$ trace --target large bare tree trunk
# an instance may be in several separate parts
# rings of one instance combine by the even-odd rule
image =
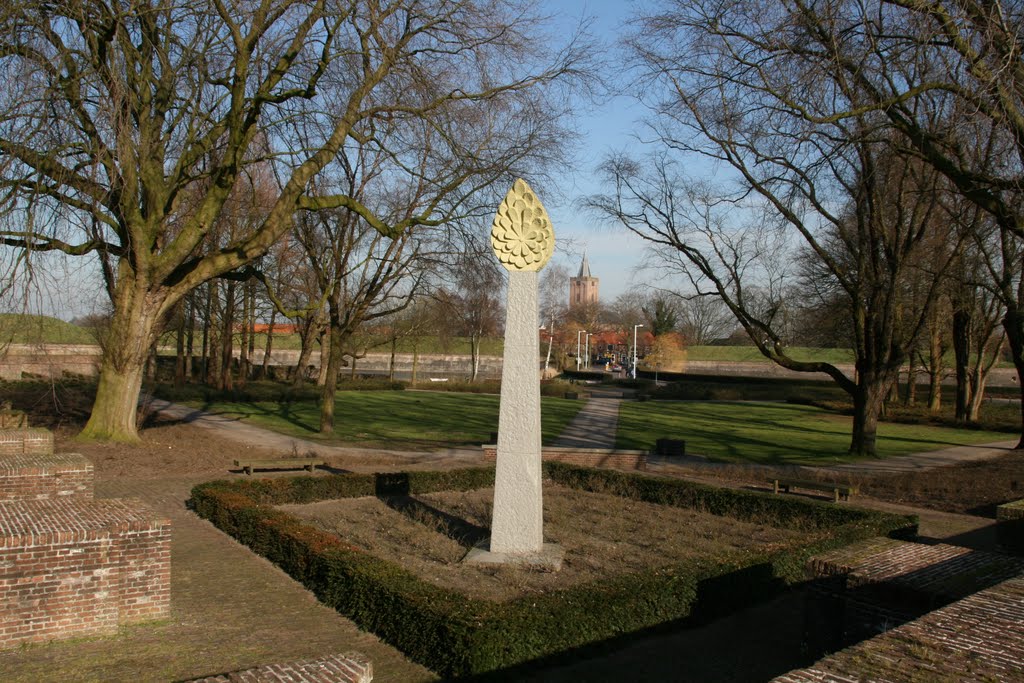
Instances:
[[[321,408],[320,433],[327,435],[333,433],[335,425],[335,401],[338,379],[343,360],[343,347],[349,336],[342,327],[339,294],[336,286],[328,303],[328,322],[329,320],[327,347],[323,348],[321,361],[323,382],[321,396]],[[354,369],[355,361],[354,355],[352,362]]]
[[[193,377],[194,336],[195,318],[195,292],[191,292],[187,297],[188,313],[186,335],[186,351],[185,374],[187,380],[191,382]]]
[[[941,331],[937,325],[933,325],[930,330],[929,341],[929,363],[928,367],[929,377],[929,411],[936,414],[941,408],[941,385],[943,369],[943,353]]]
[[[320,433],[328,435],[333,433],[335,424],[335,400],[338,377],[343,357],[342,348],[342,335],[333,330],[329,336],[327,348],[322,354],[327,356],[326,364],[322,358],[321,362],[326,370],[322,387],[321,400]]]
[[[1024,448],[1024,311],[1013,309],[1009,307],[1003,321],[1004,327],[1011,352],[1013,362],[1017,373],[1018,386],[1022,394],[1019,402],[1021,410],[1021,421],[1022,435],[1016,447],[1019,449]]]
[[[955,361],[956,388],[955,403],[955,421],[962,423],[969,420],[969,406],[971,402],[972,394],[971,380],[968,368],[971,352],[971,314],[959,306],[952,316],[952,339]]]
[[[392,338],[390,347],[389,370],[389,381],[393,382],[395,378],[395,364],[397,340],[396,338]]]
[[[479,368],[480,336],[475,332],[470,335],[471,353],[471,382],[476,382],[478,376]]]
[[[861,372],[858,376],[859,382],[853,394],[854,411],[851,443],[849,453],[856,456],[877,457],[877,431],[878,419],[883,407],[884,402],[890,390],[892,382],[887,378],[874,373]]]
[[[178,303],[178,321],[176,339],[176,357],[174,381],[174,386],[179,389],[183,387],[185,383],[186,371],[186,332],[187,318],[185,314],[185,302],[183,301]]]
[[[321,332],[319,341],[320,345],[320,365],[316,382],[318,386],[323,387],[327,376],[331,343],[334,336],[334,331],[329,327]]]
[[[909,407],[915,405],[916,401],[916,395],[917,375],[918,369],[914,357],[913,352],[908,360],[907,373],[907,383],[905,388],[904,405]]]
[[[160,312],[164,301],[162,296],[149,293],[144,282],[129,282],[128,276],[123,276],[109,330],[103,340],[103,356],[96,397],[89,420],[78,437],[87,440],[104,440],[128,442],[138,441],[137,420],[138,403],[144,369],[151,349],[156,342],[159,331]]]
[[[316,324],[313,317],[310,316],[303,319],[300,334],[300,354],[293,373],[292,380],[292,386],[297,387],[301,385],[305,379],[306,369],[309,366],[314,344],[318,335],[315,330]]]
[[[238,384],[244,386],[249,376],[251,333],[251,314],[250,307],[249,286],[248,282],[242,286],[242,321],[240,335],[240,347],[238,377]]]
[[[221,346],[219,333],[220,327],[217,323],[220,312],[219,285],[217,280],[212,280],[209,284],[207,315],[207,327],[208,347],[206,360],[204,366],[204,383],[216,387],[218,382],[220,367],[220,350]]]
[[[233,357],[233,333],[235,306],[235,282],[229,281],[226,289],[225,300],[225,306],[222,318],[221,333],[220,364],[216,388],[230,391],[233,387],[231,368]]]
[[[411,384],[414,388],[416,386],[418,379],[418,366],[419,362],[418,347],[418,343],[414,342],[413,351],[413,360],[411,380]]]
[[[265,380],[269,375],[269,365],[273,347],[274,329],[277,313],[276,308],[272,308],[267,332],[262,363],[261,376]]]

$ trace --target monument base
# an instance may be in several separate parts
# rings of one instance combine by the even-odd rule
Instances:
[[[526,568],[534,568],[545,571],[557,571],[561,569],[564,556],[564,550],[561,545],[550,543],[544,543],[539,551],[534,553],[503,553],[490,551],[490,539],[485,539],[470,550],[462,561],[470,564],[503,565],[520,566]]]

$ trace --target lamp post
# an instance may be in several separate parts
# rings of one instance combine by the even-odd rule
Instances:
[[[635,324],[634,327],[633,359],[632,362],[632,379],[636,379],[637,351],[637,329],[645,326],[642,324]]]
[[[590,337],[594,336],[594,334],[588,333],[586,336],[586,348],[585,352],[586,360],[586,366],[589,370],[590,365],[589,342]]]
[[[580,369],[581,357],[580,358],[581,344],[581,335],[585,333],[585,331],[579,329],[577,337],[577,352],[576,357],[577,371],[581,370]]]

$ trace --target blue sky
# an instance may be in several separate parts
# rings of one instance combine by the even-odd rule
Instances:
[[[644,109],[630,97],[624,94],[612,97],[578,114],[577,129],[581,134],[581,143],[576,156],[573,172],[563,180],[561,189],[565,198],[546,199],[541,189],[540,194],[553,222],[558,246],[552,263],[563,263],[575,276],[585,249],[589,258],[592,274],[600,279],[600,298],[607,304],[629,287],[636,267],[642,256],[644,242],[621,227],[596,224],[593,218],[575,208],[573,204],[578,198],[600,192],[600,187],[595,170],[602,158],[610,152],[635,148],[637,144],[634,134]],[[591,33],[606,44],[609,50],[614,50],[614,43],[636,4],[620,0],[551,0],[543,4],[544,11],[554,14],[566,33],[572,30],[583,16],[593,17]]]
[[[643,108],[627,94],[607,98],[579,111],[575,128],[582,134],[573,169],[563,177],[558,191],[546,196],[542,187],[537,190],[554,223],[557,244],[552,263],[564,265],[573,275],[578,271],[583,252],[587,252],[593,276],[600,278],[600,299],[607,304],[631,285],[636,267],[643,255],[644,242],[621,227],[597,224],[594,219],[575,207],[575,200],[600,191],[595,170],[606,153],[628,149],[636,151],[637,142],[633,134],[643,113]],[[106,299],[101,291],[94,259],[48,259],[43,271],[51,282],[43,286],[44,297],[32,307],[67,319],[97,310],[105,305]],[[590,32],[611,51],[623,25],[637,5],[629,0],[548,0],[541,4],[541,10],[554,16],[557,22],[556,36],[566,36],[574,30],[582,17],[592,17]]]

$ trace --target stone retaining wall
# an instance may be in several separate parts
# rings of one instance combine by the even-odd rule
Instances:
[[[373,679],[372,663],[360,653],[347,653],[343,655],[334,655],[312,660],[304,660],[280,664],[271,664],[250,669],[193,680],[187,683],[369,683]]]
[[[94,468],[89,460],[78,454],[63,454],[0,455],[0,503],[16,501],[72,497],[92,498],[94,483]]]
[[[114,632],[119,625],[167,616],[170,606],[170,523],[135,500],[92,500],[66,498],[62,499],[0,503],[0,648],[81,635]]]
[[[648,451],[637,450],[596,449],[546,446],[542,448],[542,459],[546,461],[557,461],[585,467],[600,467],[630,470],[645,470],[648,456]],[[490,444],[482,446],[485,459],[496,460],[497,445]]]

